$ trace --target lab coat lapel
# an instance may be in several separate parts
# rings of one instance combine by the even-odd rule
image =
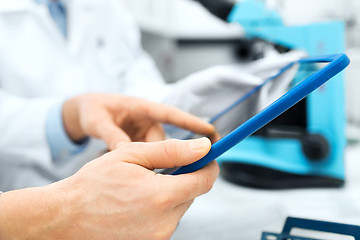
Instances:
[[[96,9],[96,5],[92,4],[93,1],[89,0],[66,0],[67,7],[68,21],[68,46],[71,54],[77,55],[81,55],[85,49],[89,41],[93,40],[93,35],[96,19],[95,15]]]

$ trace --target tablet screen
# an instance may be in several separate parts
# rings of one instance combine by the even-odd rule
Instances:
[[[274,76],[267,79],[262,85],[255,88],[243,96],[236,102],[227,108],[224,108],[224,111],[213,117],[210,121],[215,127],[221,138],[225,136],[252,117],[275,101],[296,85],[321,68],[326,64],[320,63],[301,63],[285,69],[280,70],[278,76]],[[283,128],[283,130],[287,129],[290,131],[294,130],[299,130],[306,127],[306,113],[305,109],[306,104],[305,100],[303,100],[295,106],[296,110],[290,109],[271,122],[272,128]]]

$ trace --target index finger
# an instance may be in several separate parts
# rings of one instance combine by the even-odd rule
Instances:
[[[172,106],[159,103],[155,103],[144,101],[137,107],[150,118],[159,122],[171,124],[198,134],[207,135],[213,134],[215,131],[214,126],[191,114]]]
[[[187,174],[172,176],[174,175],[156,175],[161,179],[162,177],[163,183],[163,191],[167,191],[171,196],[176,196],[178,204],[184,203],[192,200],[199,196],[204,194],[210,191],[217,178],[219,174],[219,167],[216,161],[213,161],[203,168],[195,172]]]

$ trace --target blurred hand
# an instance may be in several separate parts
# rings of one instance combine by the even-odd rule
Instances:
[[[205,138],[195,140],[171,140],[149,143],[132,143],[123,145],[118,149],[107,154],[87,164],[73,176],[69,178],[46,187],[29,189],[4,193],[1,200],[0,209],[0,239],[9,239],[49,240],[56,239],[118,240],[169,239],[176,228],[179,221],[196,197],[209,191],[220,171],[215,161],[198,171],[193,173],[175,176],[155,174],[152,170],[156,168],[168,168],[190,164],[204,156],[210,150],[211,142]]]
[[[119,95],[103,94],[84,94],[66,101],[63,106],[63,120],[65,128],[70,138],[74,141],[80,141],[87,136],[98,138],[104,140],[107,144],[110,150],[116,149],[122,144],[134,141],[156,141],[164,139],[164,131],[161,123],[172,124],[199,134],[214,136],[214,127],[198,118],[173,107],[136,98]]]

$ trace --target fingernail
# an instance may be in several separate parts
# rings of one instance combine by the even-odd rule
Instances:
[[[215,129],[214,125],[210,124],[208,124],[208,126],[211,131],[215,131]]]
[[[192,150],[197,151],[207,149],[208,149],[210,145],[211,147],[211,143],[209,139],[205,137],[201,137],[203,138],[195,139],[190,141],[190,147]]]

